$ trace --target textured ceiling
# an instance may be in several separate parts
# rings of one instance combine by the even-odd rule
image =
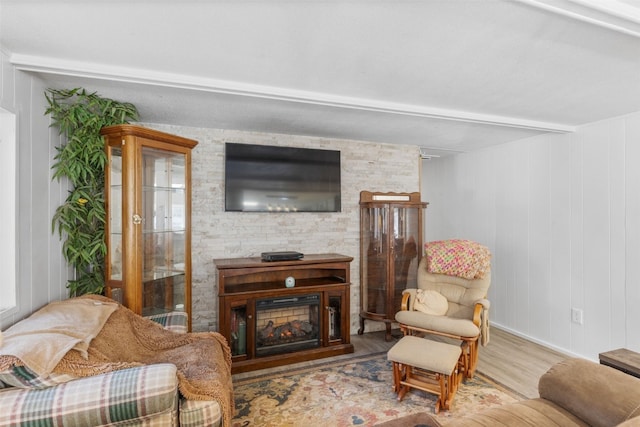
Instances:
[[[552,0],[300,1],[161,1],[0,0],[0,44],[18,69],[38,74],[51,87],[64,88],[81,86],[107,96],[137,104],[144,122],[223,128],[419,145],[439,154],[472,150],[548,132],[572,132],[578,125],[640,110],[640,16],[631,1]]]

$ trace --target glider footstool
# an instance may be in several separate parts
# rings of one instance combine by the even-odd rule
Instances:
[[[414,336],[405,336],[388,351],[387,359],[393,362],[393,387],[398,396],[400,402],[411,387],[434,394],[438,396],[435,406],[435,413],[439,413],[440,409],[449,410],[461,379],[460,368],[463,363],[462,351],[459,346],[448,344]]]

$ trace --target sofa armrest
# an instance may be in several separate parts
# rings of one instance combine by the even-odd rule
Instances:
[[[177,416],[178,387],[177,370],[174,365],[165,363],[130,368],[99,375],[77,379],[52,387],[41,389],[28,389],[13,387],[0,390],[0,426],[39,425],[62,425],[69,427],[99,426],[158,415]]]
[[[473,323],[480,329],[481,339],[481,344],[484,346],[488,345],[490,338],[489,329],[489,315],[490,301],[486,297],[475,302],[473,318]]]
[[[476,301],[475,300],[475,304],[479,304],[484,308],[482,309],[488,310],[490,309],[490,305],[491,305],[489,300],[485,298],[483,298]]]
[[[592,426],[613,426],[640,415],[640,380],[613,368],[582,359],[568,359],[553,366],[540,378],[538,386],[540,397],[549,400],[568,411]]]

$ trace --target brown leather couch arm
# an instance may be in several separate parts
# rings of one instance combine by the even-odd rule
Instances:
[[[640,415],[640,379],[634,377],[610,367],[586,360],[572,358],[556,364],[540,378],[538,386],[540,397],[551,401],[565,409],[592,426],[613,426]]]

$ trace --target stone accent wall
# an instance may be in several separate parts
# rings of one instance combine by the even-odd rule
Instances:
[[[359,194],[362,190],[408,192],[420,191],[420,172],[419,147],[358,141],[215,129],[196,128],[142,123],[148,127],[200,141],[192,157],[192,264],[193,272],[192,295],[192,318],[194,331],[216,331],[218,326],[217,275],[212,260],[216,258],[257,257],[262,252],[288,250],[306,253],[337,253],[354,257],[351,267],[351,334],[355,334],[359,326],[360,295],[359,282]],[[341,150],[342,213],[245,213],[224,211],[224,142],[231,142]],[[367,331],[384,329],[381,322],[367,321]]]

